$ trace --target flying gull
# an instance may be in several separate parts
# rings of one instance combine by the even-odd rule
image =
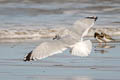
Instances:
[[[59,38],[56,36],[57,39],[54,38],[53,40],[44,42],[42,43],[30,52],[24,57],[24,61],[29,61],[41,59],[45,58],[49,56],[51,56],[55,54],[61,53],[65,50],[69,48],[70,50],[70,54],[76,56],[88,56],[90,53],[92,49],[92,44],[90,40],[83,40],[83,37],[87,35],[88,31],[94,24],[97,19],[97,17],[96,16],[93,16],[89,17],[85,17],[84,19],[78,20],[74,23],[72,27],[67,28],[70,32],[71,33],[67,35],[62,37],[60,35]]]

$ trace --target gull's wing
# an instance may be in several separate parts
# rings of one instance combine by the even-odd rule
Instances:
[[[70,45],[74,44],[76,41],[76,40],[69,36],[67,36],[63,37],[63,38],[59,40],[55,40],[47,41],[42,43],[34,49],[24,57],[24,61],[28,61],[40,59],[45,58],[52,55],[60,53],[62,53],[62,51],[63,51],[70,47]]]
[[[88,31],[94,24],[95,20],[94,19],[90,19],[84,18],[86,19],[82,19],[75,22],[73,27],[70,27],[69,29],[72,33],[74,37],[75,35],[75,37],[80,39],[86,35],[87,35]]]
[[[90,53],[92,49],[92,44],[90,40],[87,40],[83,41],[83,37],[87,35],[88,31],[94,24],[97,18],[98,17],[90,17],[80,20],[76,21],[73,28],[71,28],[72,33],[73,31],[73,37],[74,35],[77,36],[75,35],[79,36],[77,38],[81,39],[81,41],[74,44],[71,51],[71,54],[77,56],[88,56]]]
[[[63,52],[66,48],[67,50],[67,44],[66,44],[59,40],[55,40],[51,41],[45,42],[42,43],[34,49],[33,48],[33,52],[32,50],[29,54],[26,55],[28,56],[25,56],[24,61],[27,61],[40,59],[53,55],[58,53],[62,53],[62,50]]]

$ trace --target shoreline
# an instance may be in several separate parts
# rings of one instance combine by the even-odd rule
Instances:
[[[0,42],[28,42],[26,41],[30,42],[29,41],[31,42],[38,41],[42,39],[51,39],[57,34],[61,35],[59,36],[64,36],[70,33],[70,31],[68,31],[66,27],[56,27],[54,28],[41,28],[37,29],[39,28],[34,29],[30,28],[32,29],[0,29]],[[93,36],[95,32],[100,32],[98,33],[102,32],[106,33],[112,36],[113,37],[117,37],[118,41],[117,39],[117,42],[120,42],[119,38],[118,38],[120,35],[120,27],[116,28],[110,27],[111,28],[105,27],[98,27],[96,28],[94,27],[90,29],[87,36],[85,37],[93,37]]]

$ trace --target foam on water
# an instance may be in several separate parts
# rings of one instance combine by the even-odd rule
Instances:
[[[68,27],[57,27],[49,28],[45,27],[47,28],[43,27],[44,28],[40,27],[42,28],[28,28],[30,29],[26,28],[11,28],[13,29],[9,28],[6,29],[2,28],[0,30],[0,42],[7,42],[5,41],[9,42],[13,42],[14,39],[14,42],[21,41],[21,40],[24,41],[29,40],[33,41],[36,40],[40,40],[42,38],[52,38],[57,34],[61,35],[59,36],[64,36],[68,34],[69,34],[70,31],[66,28]],[[109,26],[95,26],[88,32],[90,33],[86,36],[93,36],[95,32],[104,32],[110,35],[115,36],[120,36],[120,28],[116,28],[112,27],[109,28]]]
[[[52,38],[57,34],[59,33],[61,36],[64,35],[68,34],[68,32],[66,28],[62,28],[58,27],[60,28],[28,28],[30,29],[24,28],[14,28],[10,29],[6,28],[8,29],[2,29],[4,28],[0,29],[0,42],[7,42],[5,41],[11,42],[12,40],[12,43],[14,39],[14,42],[21,40],[19,41],[23,40],[21,41],[28,40],[38,40],[42,38]]]

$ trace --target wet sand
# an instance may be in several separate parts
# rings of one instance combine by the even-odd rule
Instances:
[[[119,47],[120,49],[120,43],[107,43],[107,45],[102,47],[98,46],[98,43],[93,43],[93,49],[91,54],[87,57],[81,57],[73,56],[69,54],[68,50],[64,51],[64,53],[51,56],[47,58],[37,61],[28,62],[24,62],[23,59],[24,55],[30,51],[40,43],[38,42],[34,43],[30,42],[32,43],[1,43],[0,48],[0,55],[1,53],[0,60],[0,79],[3,80],[14,80],[12,79],[21,80],[120,80],[120,56],[119,51],[120,53]]]

